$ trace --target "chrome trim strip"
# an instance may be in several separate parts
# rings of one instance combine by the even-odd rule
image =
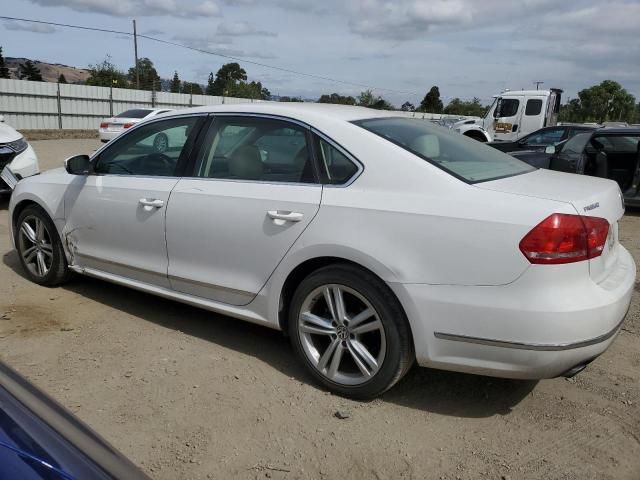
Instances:
[[[544,351],[561,351],[582,348],[602,343],[617,334],[623,323],[626,318],[626,314],[621,321],[610,331],[604,334],[594,338],[582,341],[570,343],[550,344],[544,344],[517,342],[507,341],[453,334],[438,332],[434,332],[434,336],[439,339],[466,343],[505,348],[525,350]]]
[[[190,284],[203,287],[226,292],[253,299],[257,294],[250,292],[222,286],[210,283],[189,279],[182,277],[174,275],[169,275],[168,277],[170,281],[172,280],[176,281]]]

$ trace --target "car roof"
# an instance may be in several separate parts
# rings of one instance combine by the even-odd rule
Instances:
[[[620,127],[605,127],[596,130],[595,133],[600,134],[623,134],[640,135],[640,128]]]
[[[371,118],[381,118],[393,116],[402,116],[393,111],[378,110],[362,107],[343,105],[314,103],[310,102],[257,102],[253,103],[243,103],[196,107],[168,112],[161,115],[180,115],[198,113],[247,113],[271,115],[289,117],[309,124],[318,119],[328,119],[341,120],[347,122]]]

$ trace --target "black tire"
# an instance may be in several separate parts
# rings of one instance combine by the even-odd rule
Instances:
[[[295,352],[315,379],[328,390],[346,397],[363,400],[374,398],[382,394],[398,382],[412,366],[415,357],[410,328],[403,309],[396,298],[383,281],[371,273],[352,264],[334,264],[317,270],[304,279],[297,288],[292,298],[288,315],[289,332]],[[351,289],[366,299],[374,309],[383,327],[386,347],[383,361],[374,375],[363,383],[350,385],[333,381],[318,370],[306,352],[300,334],[299,317],[303,306],[313,292],[326,285],[337,285]],[[344,340],[341,345],[347,345]]]
[[[21,212],[18,218],[16,225],[15,240],[19,258],[23,268],[27,276],[32,282],[49,287],[54,287],[62,284],[70,278],[71,274],[68,266],[63,247],[55,226],[46,212],[40,207],[36,205],[30,205]],[[46,235],[51,244],[51,264],[45,275],[38,275],[26,261],[23,254],[26,242],[20,238],[22,225],[26,221],[30,222],[34,219],[39,219],[43,224],[46,231]]]

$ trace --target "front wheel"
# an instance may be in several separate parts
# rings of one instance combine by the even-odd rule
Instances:
[[[380,395],[399,381],[413,363],[414,356],[408,322],[397,300],[382,281],[369,272],[348,264],[325,267],[313,273],[302,281],[294,294],[289,311],[289,328],[294,348],[310,372],[320,383],[333,392],[353,398],[366,399]]]
[[[33,205],[25,208],[20,214],[17,222],[16,245],[21,263],[29,279],[38,284],[48,286],[56,286],[64,282],[70,274],[63,248],[55,227],[46,212],[37,206]]]
[[[168,143],[169,143],[167,134],[162,133],[160,133],[155,136],[153,143],[153,146],[155,151],[161,153],[163,153],[167,151],[169,146]]]

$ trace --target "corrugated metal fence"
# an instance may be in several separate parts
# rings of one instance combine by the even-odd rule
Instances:
[[[240,98],[185,94],[67,84],[62,84],[9,79],[0,79],[0,114],[4,115],[6,122],[18,130],[29,129],[97,129],[101,119],[116,115],[128,109],[143,107],[180,109],[195,106],[214,105],[236,103],[259,102],[263,101]],[[425,119],[439,119],[449,115],[412,112],[398,112],[394,115]]]
[[[225,97],[159,92],[80,85],[25,81],[26,80],[0,79],[0,114],[4,115],[6,122],[18,130],[25,129],[97,129],[101,119],[118,114],[128,109],[140,107],[177,109],[195,106],[253,102],[259,100]]]

